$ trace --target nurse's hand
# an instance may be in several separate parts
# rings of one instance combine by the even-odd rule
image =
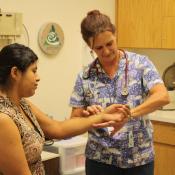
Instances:
[[[112,119],[110,120],[112,121],[105,122],[98,124],[97,124],[92,125],[96,128],[100,128],[112,126],[114,128],[114,132],[123,126],[128,120],[128,116],[130,116],[130,111],[129,106],[120,104],[113,104],[108,107],[104,109],[103,113],[110,114],[114,114],[114,118]]]
[[[92,105],[87,107],[86,110],[83,110],[83,116],[88,116],[98,114],[101,112],[107,113],[110,114],[118,112],[119,113],[123,113],[126,118],[128,117],[129,114],[130,116],[130,110],[128,105],[118,104],[113,104],[104,109],[99,105]]]
[[[121,118],[118,114],[117,116],[115,115],[114,114],[115,118],[115,120],[112,120],[110,121],[97,124],[93,124],[93,127],[96,128],[102,128],[109,127],[110,129],[109,134],[110,136],[114,136],[125,124],[126,123],[128,122],[128,118],[125,118],[121,120],[123,121],[118,121],[122,119]]]
[[[127,117],[131,115],[129,106],[128,105],[118,104],[113,104],[105,108],[103,112],[109,114],[116,113],[123,114],[123,118],[129,118]]]
[[[114,113],[106,114],[104,112],[103,121],[102,123],[94,124],[93,127],[96,128],[101,128],[110,127],[107,129],[111,129],[109,131],[109,135],[111,136],[115,135],[115,133],[121,129],[125,124],[126,123],[128,122],[128,117],[125,116],[125,114],[117,112]],[[115,109],[115,106],[112,106],[112,108],[114,107]]]
[[[125,118],[125,120],[124,118],[122,122],[113,122],[106,124],[106,127],[111,127],[112,129],[109,134],[111,136],[115,135],[125,124],[126,123],[128,122],[128,118]]]
[[[99,105],[90,105],[92,106],[88,106],[85,111],[84,109],[83,112],[83,116],[87,117],[91,115],[99,114],[99,113],[104,111],[104,109]]]

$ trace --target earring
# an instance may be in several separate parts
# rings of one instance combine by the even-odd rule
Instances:
[[[93,59],[95,59],[95,58],[93,50],[91,50],[90,53]]]

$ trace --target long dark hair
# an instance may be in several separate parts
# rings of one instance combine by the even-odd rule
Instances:
[[[16,66],[20,71],[25,72],[28,67],[33,63],[37,61],[38,59],[37,55],[33,52],[30,48],[23,45],[21,44],[16,43],[5,46],[0,52],[0,85],[4,85],[7,81],[9,77],[10,73],[12,67]]]

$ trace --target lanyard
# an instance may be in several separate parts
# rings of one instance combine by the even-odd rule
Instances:
[[[128,64],[129,64],[128,60],[128,56],[125,51],[121,50],[124,54],[125,62],[125,75],[124,79],[125,77],[124,87],[122,87],[122,93],[121,91],[122,96],[127,96],[128,94]]]

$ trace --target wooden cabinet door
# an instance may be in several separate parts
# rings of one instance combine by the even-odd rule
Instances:
[[[174,16],[175,18],[175,0],[162,0],[162,15],[163,17],[167,17]]]
[[[161,0],[117,0],[116,3],[116,18],[117,34],[118,46],[120,47],[141,48],[161,48],[161,28],[162,24],[161,19]]]
[[[175,157],[175,124],[162,122],[154,121],[153,120],[154,132],[154,138],[155,156],[155,170],[154,175],[175,175],[175,165],[174,161]]]
[[[175,16],[173,17],[164,17],[163,21],[162,30],[162,48],[165,48],[170,49],[175,48]]]
[[[154,144],[155,148],[155,168],[154,175],[175,175],[175,165],[174,161],[175,157],[175,146],[158,143],[156,143]]]
[[[162,48],[170,49],[174,49],[175,47],[175,0],[162,0]]]

